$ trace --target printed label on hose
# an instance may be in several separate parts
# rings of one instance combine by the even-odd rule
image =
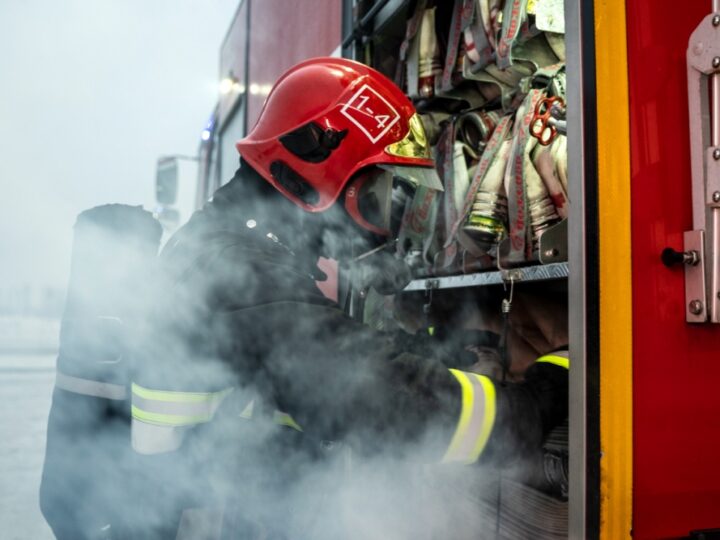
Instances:
[[[399,51],[399,60],[397,64],[396,72],[394,81],[399,87],[403,88],[403,76],[405,64],[407,58],[407,54],[410,44],[417,33],[426,7],[427,0],[419,0],[412,18],[407,23],[405,38],[401,44]]]
[[[419,186],[411,203],[404,215],[398,235],[399,254],[407,255],[410,250],[422,248],[423,259],[425,263],[430,263],[429,253],[434,237],[433,231],[437,215],[437,197],[438,191],[424,186]],[[405,245],[409,239],[410,243],[409,250],[405,250]]]
[[[508,186],[508,212],[510,247],[509,260],[513,263],[532,259],[532,242],[529,238],[529,222],[528,204],[524,172],[523,168],[527,151],[527,143],[530,137],[529,133],[530,125],[534,116],[535,107],[539,100],[545,94],[540,90],[531,90],[526,99],[521,110],[523,114],[521,119],[519,112],[514,132],[513,147],[511,151],[511,161],[508,169],[510,182]]]
[[[449,234],[457,218],[457,210],[455,207],[455,193],[457,188],[455,179],[454,146],[456,134],[455,123],[450,123],[441,136],[438,146],[440,153],[439,157],[442,165],[443,183],[445,191],[443,199],[444,209],[444,231],[447,236],[444,244],[443,263],[443,267],[451,266],[454,261],[457,254],[457,244],[453,241],[453,237]]]
[[[525,10],[526,4],[524,0],[513,0],[506,3],[503,15],[503,19],[501,37],[497,49],[497,67],[501,69],[509,68],[512,64],[512,48],[520,32],[522,23],[526,15]]]
[[[466,59],[468,63],[477,65],[479,69],[490,61],[493,55],[493,51],[486,34],[482,19],[481,11],[477,7],[476,0],[464,0],[462,23],[466,53]]]
[[[451,23],[450,32],[448,39],[447,51],[444,68],[441,80],[441,90],[448,91],[453,88],[452,79],[453,74],[456,68],[461,35],[462,35],[462,26],[464,9],[463,0],[455,0]]]
[[[502,118],[495,129],[483,153],[465,198],[463,209],[451,230],[445,244],[445,248],[451,243],[457,232],[463,220],[471,210],[476,194],[487,171],[495,156],[500,145],[507,135],[512,124],[512,116],[509,115]]]

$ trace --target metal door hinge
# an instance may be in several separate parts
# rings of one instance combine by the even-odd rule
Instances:
[[[720,217],[720,12],[720,0],[713,0],[713,12],[706,16],[693,32],[689,40],[687,54],[688,97],[691,159],[693,215],[693,230],[685,232],[683,260],[685,271],[685,309],[687,322],[698,323],[707,322],[720,323]]]

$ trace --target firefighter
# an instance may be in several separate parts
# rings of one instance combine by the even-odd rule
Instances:
[[[392,335],[378,333],[348,317],[315,283],[326,278],[316,265],[320,256],[367,266],[377,289],[402,288],[409,274],[395,250],[404,208],[420,188],[441,189],[422,124],[410,101],[389,79],[365,65],[339,58],[316,58],[294,66],[277,81],[252,132],[236,144],[242,163],[235,175],[166,245],[160,257],[164,274],[149,322],[139,333],[132,390],[132,444],[146,462],[147,514],[137,522],[154,536],[219,538],[233,527],[247,538],[253,528],[270,527],[273,534],[303,537],[291,524],[290,511],[278,500],[308,463],[315,463],[330,441],[343,443],[363,458],[385,453],[430,462],[471,465],[479,460],[510,459],[540,445],[544,435],[567,416],[567,354],[545,356],[529,369],[522,384],[501,386],[488,377],[447,367],[439,360],[406,351]]]

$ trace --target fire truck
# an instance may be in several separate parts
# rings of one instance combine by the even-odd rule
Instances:
[[[252,128],[275,79],[287,68],[308,57],[336,55],[366,62],[400,83],[426,118],[439,115],[441,132],[451,124],[456,142],[467,113],[492,122],[486,133],[476,133],[475,164],[469,161],[463,193],[481,193],[484,181],[483,158],[505,116],[517,125],[527,118],[526,130],[512,128],[511,147],[522,132],[537,147],[566,135],[565,165],[567,206],[561,211],[553,186],[544,185],[557,212],[525,237],[526,246],[514,246],[513,221],[521,204],[533,202],[522,182],[519,194],[505,189],[506,204],[478,217],[473,229],[467,209],[488,200],[461,198],[436,250],[435,264],[422,266],[405,292],[428,298],[486,288],[522,288],[541,281],[567,295],[570,359],[569,482],[559,527],[546,537],[637,539],[720,537],[720,469],[716,445],[720,440],[720,400],[716,388],[720,367],[720,126],[720,5],[717,1],[614,0],[242,0],[220,49],[220,97],[201,134],[196,200],[198,207],[232,176],[239,162],[234,143]],[[349,298],[348,309],[358,316],[369,299],[341,274],[325,293],[340,299]],[[457,176],[446,169],[463,165],[447,152],[442,132],[435,142],[438,170],[446,183]],[[477,537],[545,537],[514,534],[478,531]],[[446,218],[454,208],[440,200],[438,213]],[[453,241],[464,230],[466,242]],[[485,251],[471,249],[485,241]]]

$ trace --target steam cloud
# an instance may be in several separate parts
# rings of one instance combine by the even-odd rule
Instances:
[[[282,246],[264,238],[236,251],[224,252],[223,263],[203,258],[203,249],[219,239],[211,228],[193,239],[180,233],[175,242],[199,242],[194,248],[164,259],[169,276],[157,281],[155,261],[149,251],[152,224],[143,242],[128,241],[128,224],[118,219],[111,225],[93,223],[75,243],[71,283],[63,328],[59,370],[89,378],[87,369],[113,383],[128,384],[139,370],[147,385],[160,389],[213,391],[232,386],[234,390],[222,403],[211,422],[182,430],[184,439],[178,453],[143,456],[130,449],[129,403],[77,396],[71,407],[62,407],[63,390],[55,390],[55,418],[51,420],[42,507],[57,532],[72,519],[110,538],[173,538],[179,513],[188,508],[215,509],[222,519],[227,538],[492,538],[503,526],[497,508],[501,480],[497,466],[436,466],[457,419],[433,423],[410,443],[402,433],[388,432],[378,441],[376,427],[405,414],[409,423],[420,421],[424,411],[383,409],[389,385],[403,393],[403,386],[365,359],[382,353],[369,330],[348,332],[339,327],[329,349],[312,306],[289,307],[261,320],[243,316],[244,309],[289,293],[286,285],[308,270]],[[309,239],[300,231],[295,239],[278,222],[278,213],[259,205],[230,219],[226,234],[250,234],[245,224],[250,217],[260,223],[254,233],[262,235],[269,226],[291,250]],[[441,348],[426,351],[429,362],[443,361],[450,366],[468,368],[460,353],[467,344],[459,333],[449,335]],[[270,422],[274,406],[290,413],[303,428],[303,433]],[[505,483],[529,476],[518,463],[505,463]],[[456,326],[483,325],[476,309]],[[344,231],[344,222],[324,222],[325,231]],[[255,406],[254,420],[241,417],[251,400]],[[406,307],[407,314],[422,312],[421,305]],[[217,200],[204,214],[215,212],[223,203]],[[121,317],[125,323],[120,327],[106,317]],[[325,243],[337,242],[338,235],[325,236]],[[256,363],[259,357],[267,364],[267,371]],[[200,258],[185,260],[187,251]],[[485,369],[495,370],[492,360]],[[278,377],[270,383],[268,373]]]

